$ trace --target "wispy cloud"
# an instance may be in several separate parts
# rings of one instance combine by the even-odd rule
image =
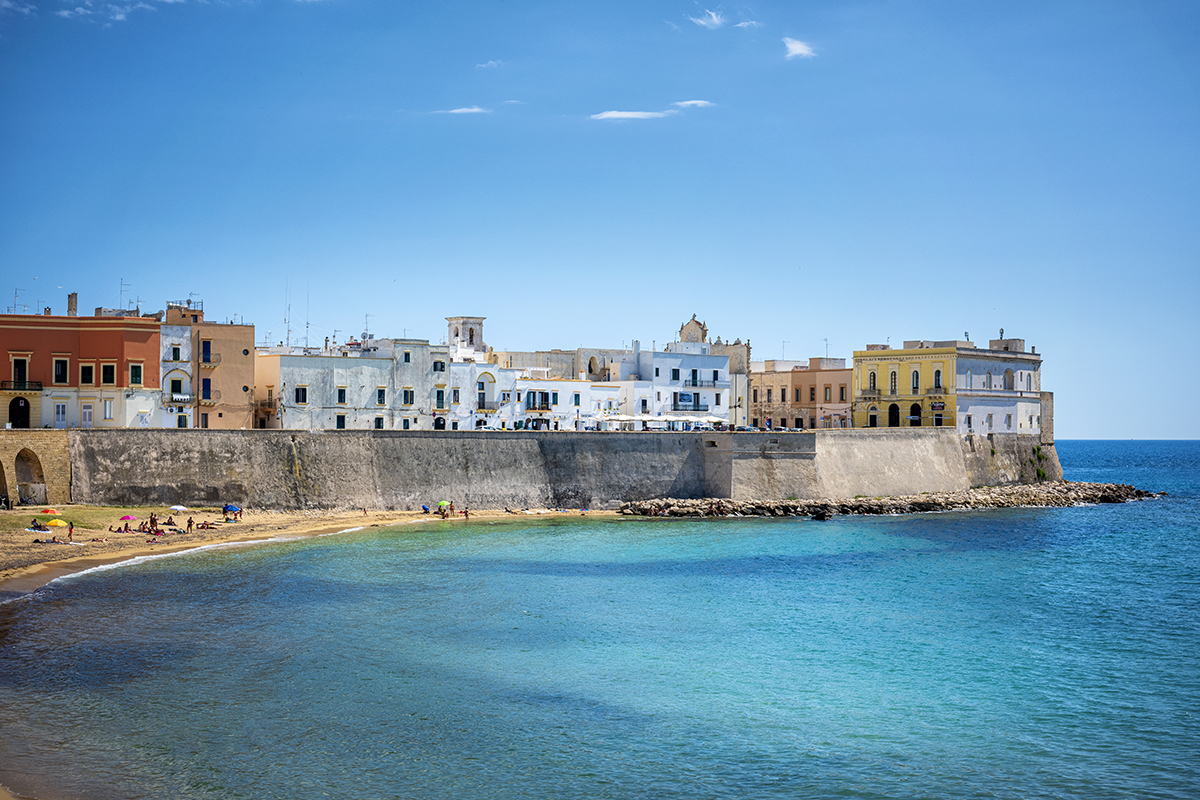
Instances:
[[[464,107],[448,110],[441,110],[433,113],[459,114],[468,114],[493,113],[488,109],[484,109],[478,106],[473,106],[469,107]]]
[[[591,115],[591,119],[601,120],[624,119],[657,119],[680,113],[681,109],[709,107],[715,105],[711,102],[704,100],[689,100],[675,102],[671,104],[674,108],[669,108],[662,111],[608,111]]]
[[[617,111],[613,110],[591,115],[592,119],[602,120],[611,119],[646,119],[661,118],[677,112],[672,110],[660,112],[638,111]]]
[[[490,61],[476,65],[476,69],[496,69],[505,66],[505,62],[498,60],[490,60]]]
[[[748,20],[735,24],[734,27],[741,28],[749,28],[762,27],[763,23],[756,21]]]
[[[812,58],[816,55],[811,46],[804,42],[790,38],[784,36],[783,41],[787,49],[786,56],[787,59],[798,58]]]
[[[19,2],[14,2],[14,0],[0,0],[0,11],[30,15],[36,13],[36,7],[30,4]]]
[[[719,10],[715,12],[706,9],[703,15],[699,17],[688,17],[691,21],[700,26],[710,29],[716,29],[725,25],[728,19]]]

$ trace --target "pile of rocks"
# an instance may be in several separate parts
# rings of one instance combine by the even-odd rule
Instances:
[[[1148,492],[1129,485],[1054,481],[1030,485],[982,487],[956,492],[886,497],[827,500],[738,501],[726,499],[658,499],[623,503],[618,512],[625,515],[688,517],[787,516],[809,516],[819,519],[827,519],[834,514],[895,514],[967,509],[1023,507],[1066,507],[1087,504],[1124,502],[1149,498],[1165,494]]]

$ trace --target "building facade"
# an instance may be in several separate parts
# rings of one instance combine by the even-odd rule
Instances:
[[[71,301],[68,316],[34,315],[0,315],[0,347],[6,355],[6,379],[0,381],[0,419],[7,428],[125,427],[152,427],[159,409],[159,322],[153,318],[129,316],[111,317],[82,317],[69,313],[75,309]]]
[[[193,388],[196,398],[193,425],[201,428],[244,429],[253,427],[255,418],[255,346],[253,325],[205,321],[203,303],[190,301],[168,302],[163,322],[165,326],[190,328]],[[182,415],[175,413],[176,420]]]
[[[905,341],[902,349],[892,349],[885,345],[872,345],[854,354],[854,422],[857,427],[955,426],[961,434],[1000,432],[1027,434],[1041,434],[1042,398],[1040,374],[1041,358],[1034,350],[1026,352],[1024,339],[1000,339],[990,341],[987,348],[979,348],[969,341]]]
[[[845,366],[845,359],[811,358],[807,362],[777,361],[755,362],[756,368],[750,374],[750,423],[753,427],[802,429],[851,427],[853,370]]]

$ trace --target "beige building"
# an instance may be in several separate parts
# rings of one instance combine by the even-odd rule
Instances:
[[[846,367],[845,359],[811,358],[807,362],[787,361],[765,361],[750,373],[750,425],[758,427],[806,429],[851,427],[852,385],[853,369]]]
[[[254,427],[255,391],[255,346],[253,325],[205,321],[202,302],[168,302],[163,325],[190,326],[193,385],[197,404],[194,426],[202,428],[229,429],[248,429]]]

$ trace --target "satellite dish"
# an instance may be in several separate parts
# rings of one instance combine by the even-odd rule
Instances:
[[[366,331],[364,331],[361,336],[361,338],[365,340],[367,337],[368,339],[368,332]]]

